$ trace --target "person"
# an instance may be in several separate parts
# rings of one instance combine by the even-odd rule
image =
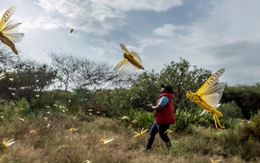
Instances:
[[[173,101],[174,99],[174,94],[173,89],[171,85],[161,85],[161,93],[157,101],[155,106],[151,104],[148,104],[148,108],[154,110],[155,110],[155,121],[153,125],[152,125],[150,129],[150,133],[145,151],[149,151],[152,149],[152,145],[154,141],[155,137],[155,136],[159,131],[159,134],[162,140],[165,142],[166,146],[170,148],[172,145],[170,140],[168,136],[166,131],[169,129],[170,125],[174,123],[175,122],[174,109]]]

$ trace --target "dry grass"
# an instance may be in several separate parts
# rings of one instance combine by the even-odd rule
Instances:
[[[11,162],[28,163],[82,163],[86,160],[99,163],[103,162],[108,163],[120,162],[127,163],[142,163],[146,162],[153,163],[163,162],[186,163],[210,163],[210,157],[213,159],[220,159],[224,162],[233,162],[238,163],[243,162],[239,155],[228,155],[224,159],[223,154],[226,150],[218,144],[219,137],[225,135],[227,131],[216,131],[215,129],[199,127],[195,128],[192,133],[170,133],[169,135],[173,143],[173,148],[168,150],[157,134],[152,151],[148,153],[143,152],[148,134],[147,132],[143,137],[133,138],[134,132],[139,130],[129,126],[121,125],[111,119],[103,117],[94,117],[89,121],[79,121],[76,117],[64,115],[54,115],[46,114],[27,118],[23,121],[16,119],[8,125],[0,126],[0,140],[4,138],[9,139],[14,138],[15,143],[6,150],[0,151],[0,162],[7,163]],[[100,141],[102,137],[109,138],[114,138],[112,142],[104,145]],[[71,127],[75,129],[70,131]]]

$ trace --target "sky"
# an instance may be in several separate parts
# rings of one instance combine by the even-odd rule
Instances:
[[[19,32],[26,34],[20,42],[16,44],[20,56],[23,58],[36,61],[40,63],[52,63],[49,55],[51,52],[89,58],[89,59],[114,65],[123,59],[123,52],[120,47],[121,42],[127,47],[129,51],[134,51],[138,53],[142,60],[142,64],[146,71],[152,71],[159,72],[172,61],[176,62],[180,62],[180,58],[188,60],[191,66],[195,66],[209,70],[213,73],[224,67],[226,71],[219,79],[221,82],[225,82],[229,85],[254,84],[260,81],[260,12],[259,8],[260,4],[260,0],[1,0],[0,10],[1,16],[12,4],[17,8],[12,18],[22,23],[19,27]],[[75,32],[69,33],[72,28]],[[143,72],[143,70],[137,70],[137,72]]]

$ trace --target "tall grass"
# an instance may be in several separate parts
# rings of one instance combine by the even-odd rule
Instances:
[[[172,141],[173,146],[171,149],[167,149],[161,139],[157,135],[151,152],[143,152],[149,134],[147,133],[141,137],[133,138],[134,132],[139,131],[144,122],[139,121],[142,125],[133,125],[131,121],[127,122],[123,122],[120,120],[115,120],[106,117],[88,116],[84,119],[81,117],[53,111],[47,112],[32,113],[24,115],[22,109],[14,105],[13,108],[2,106],[1,108],[6,114],[6,109],[13,109],[20,110],[15,112],[7,119],[6,115],[0,124],[0,140],[7,139],[14,139],[15,143],[7,149],[0,149],[0,162],[39,163],[46,162],[61,163],[82,163],[87,160],[100,163],[121,162],[126,163],[130,162],[137,163],[152,162],[150,163],[167,162],[182,163],[187,162],[196,163],[201,162],[205,163],[210,162],[210,158],[215,159],[220,159],[224,162],[233,162],[237,163],[248,162],[259,162],[260,152],[259,131],[260,113],[253,120],[248,123],[239,122],[233,129],[217,130],[212,127],[207,127],[192,126],[187,130],[180,132],[174,132],[168,134]],[[102,144],[100,140],[105,137],[115,139],[107,144]],[[133,117],[137,116],[140,119],[144,113],[139,114],[135,113]],[[19,119],[22,115],[23,120]]]

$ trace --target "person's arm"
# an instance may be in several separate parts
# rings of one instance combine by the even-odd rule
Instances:
[[[151,108],[154,110],[158,111],[162,110],[163,106],[159,105],[157,106],[152,106]]]
[[[147,106],[149,107],[153,110],[159,111],[162,110],[162,109],[169,101],[168,97],[163,96],[160,100],[157,106],[152,106],[154,105],[150,104]]]

